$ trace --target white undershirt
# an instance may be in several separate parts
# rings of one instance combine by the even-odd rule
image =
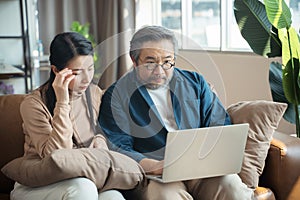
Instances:
[[[160,115],[167,130],[170,131],[176,130],[178,129],[177,125],[175,121],[172,105],[170,92],[168,87],[167,87],[162,86],[158,88],[153,90],[151,89],[147,89],[147,90],[151,97],[153,102],[157,109]]]

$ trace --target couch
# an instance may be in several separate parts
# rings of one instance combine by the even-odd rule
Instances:
[[[287,200],[300,199],[300,190],[294,188],[299,188],[300,166],[300,139],[279,132],[275,132],[268,154],[265,167],[263,173],[260,178],[259,186],[255,191],[257,199],[269,200],[267,199]],[[2,143],[0,146],[0,168],[2,168],[5,164],[14,159],[23,155],[23,150],[24,136],[22,132],[22,122],[19,111],[19,106],[25,95],[21,94],[15,94],[13,95],[6,95],[0,96],[0,142]],[[9,179],[0,171],[0,200],[8,200],[10,191],[13,189],[14,181]],[[298,180],[298,185],[296,184]]]

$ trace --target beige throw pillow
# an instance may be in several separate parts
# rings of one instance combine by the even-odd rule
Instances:
[[[10,162],[1,169],[3,173],[10,178],[26,186],[35,187],[43,186],[63,180],[78,177],[84,177],[88,178],[94,182],[99,190],[103,191],[111,189],[131,189],[141,184],[144,184],[144,172],[140,165],[132,159],[119,153],[102,149],[93,149],[84,148],[80,149],[62,149],[54,151],[52,154],[47,156],[43,159],[27,156],[18,158]]]
[[[230,106],[227,110],[231,118],[233,124],[245,123],[249,123],[249,129],[247,141],[246,143],[244,160],[242,166],[241,172],[239,174],[242,180],[247,186],[251,188],[255,188],[258,186],[259,178],[262,173],[272,137],[275,129],[277,129],[279,123],[287,107],[287,105],[283,103],[279,103],[270,101],[257,100],[259,101],[249,101],[239,102]]]

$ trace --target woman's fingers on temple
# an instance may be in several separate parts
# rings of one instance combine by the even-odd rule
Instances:
[[[65,76],[63,83],[61,84],[65,85],[63,86],[67,88],[68,87],[70,82],[71,82],[71,80],[75,78],[75,75],[71,75],[66,77]]]
[[[75,78],[75,75],[69,75],[71,76],[66,76],[65,81],[65,83],[69,83],[71,80]]]

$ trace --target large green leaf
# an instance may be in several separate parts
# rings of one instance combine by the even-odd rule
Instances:
[[[285,95],[289,102],[293,103],[295,105],[299,105],[300,101],[300,88],[298,83],[299,81],[299,69],[300,65],[299,60],[299,52],[300,46],[298,36],[294,28],[292,26],[288,29],[285,28],[279,29],[279,35],[280,39],[282,42],[282,54],[283,76],[283,86]]]
[[[266,10],[268,18],[272,24],[272,25],[278,29],[284,28],[288,28],[291,26],[292,22],[291,17],[291,13],[289,8],[285,2],[284,0],[264,0]]]
[[[291,59],[283,69],[283,83],[284,93],[289,102],[290,102],[296,105],[299,105],[300,95],[299,93],[300,89],[298,85],[297,80],[298,80],[296,76],[299,72],[299,62],[298,60],[294,58],[295,59]],[[292,63],[293,62],[295,63],[294,68],[295,66],[295,70],[293,70]]]
[[[247,41],[254,53],[267,57],[272,57],[281,56],[281,43],[278,37],[276,28],[272,27],[272,25],[268,19],[264,4],[257,0],[234,0],[234,12],[236,20],[242,35],[246,41]]]
[[[271,90],[272,97],[273,101],[278,102],[287,103],[288,105],[288,107],[283,116],[284,119],[291,123],[295,124],[295,111],[294,104],[290,103],[286,98],[284,94],[283,86],[282,81],[282,66],[280,63],[276,62],[271,62],[269,70],[269,82]],[[300,106],[298,106],[298,110],[300,111]]]

